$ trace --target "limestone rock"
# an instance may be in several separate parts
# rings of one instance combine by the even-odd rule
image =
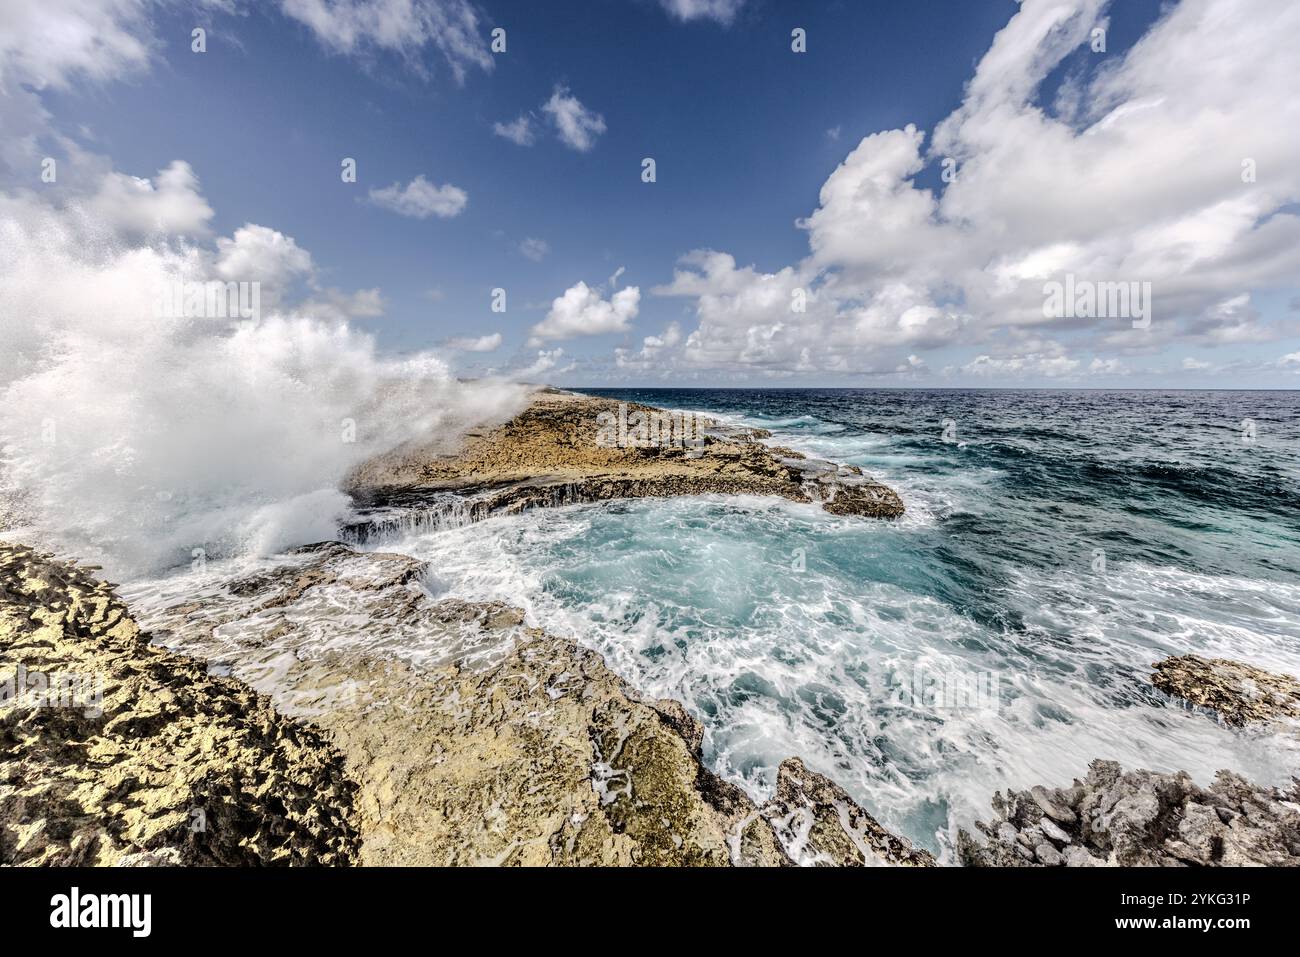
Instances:
[[[353,815],[361,843],[355,859],[363,864],[502,865],[784,866],[792,864],[931,863],[930,855],[889,834],[841,789],[793,760],[781,765],[776,798],[760,807],[740,788],[716,776],[702,763],[703,728],[678,701],[646,699],[608,669],[599,655],[571,641],[525,626],[521,611],[500,603],[434,599],[419,585],[424,566],[404,556],[359,552],[338,543],[323,543],[268,562],[266,568],[197,597],[136,608],[158,640],[221,666],[268,695],[278,710],[320,729],[343,756],[348,775],[356,784]]]
[[[1300,718],[1300,682],[1290,676],[1277,674],[1227,659],[1206,659],[1191,654],[1166,659],[1153,665],[1155,672],[1150,681],[1159,689],[1190,704],[1212,710],[1228,725],[1241,726],[1258,722]]]
[[[999,819],[994,824],[976,823],[987,840],[981,841],[962,830],[958,836],[958,853],[964,863],[976,866],[1016,866],[1025,864],[1081,866],[1115,865],[1132,866],[1300,866],[1300,779],[1288,789],[1258,787],[1227,771],[1221,771],[1208,789],[1197,786],[1186,773],[1162,774],[1140,769],[1125,773],[1116,762],[1097,760],[1090,765],[1087,777],[1070,789],[996,794],[993,803]],[[1033,838],[1041,833],[1061,843],[1062,834],[1069,842],[1062,850]],[[1045,807],[1071,812],[1071,822],[1062,822],[1060,813],[1048,818]],[[1026,834],[1036,850],[1032,862],[1023,855]]]
[[[208,675],[201,662],[151,646],[109,584],[95,580],[87,569],[50,559],[20,545],[0,543],[0,659],[5,690],[0,716],[0,863],[11,864],[149,866],[163,864],[330,864],[351,861],[359,848],[351,810],[355,790],[344,774],[342,757],[315,731],[280,717],[264,698],[237,681]]]
[[[617,416],[620,404],[612,400],[551,391],[537,392],[524,412],[497,428],[474,434],[455,455],[438,445],[399,448],[364,464],[349,477],[348,486],[368,516],[346,529],[349,540],[368,541],[384,533],[391,523],[410,523],[412,513],[426,512],[430,521],[476,521],[488,515],[540,507],[638,497],[666,497],[709,493],[781,496],[798,502],[817,502],[833,514],[891,518],[904,514],[904,505],[895,491],[863,475],[860,468],[810,460],[796,452],[763,445],[767,431],[729,428],[707,419],[693,433],[694,443],[612,444],[600,441],[600,415]],[[626,406],[635,414],[664,416],[664,411],[633,403]]]

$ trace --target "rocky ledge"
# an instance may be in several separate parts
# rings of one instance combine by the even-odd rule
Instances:
[[[427,523],[474,521],[495,513],[520,511],[528,508],[637,497],[664,497],[710,493],[780,496],[798,502],[817,503],[833,514],[886,518],[902,516],[905,507],[895,491],[863,474],[860,468],[811,459],[796,451],[763,444],[770,434],[762,430],[727,428],[710,419],[667,412],[648,406],[540,389],[523,412],[499,427],[470,434],[458,454],[448,455],[439,446],[403,447],[369,462],[350,476],[349,488],[365,512],[362,519],[346,531],[352,540],[365,541],[388,528],[424,518]]]
[[[1290,789],[1258,787],[1227,771],[1221,771],[1209,788],[1198,787],[1186,773],[1163,774],[1142,770],[1124,772],[1116,761],[1093,761],[1085,778],[1064,789],[1034,788],[1027,792],[996,793],[992,803],[999,819],[976,826],[988,840],[981,842],[964,831],[959,833],[958,852],[963,863],[976,866],[1239,866],[1243,865],[1300,866],[1300,780],[1294,779]]]
[[[4,690],[0,713],[0,864],[62,865],[219,864],[343,864],[355,858],[360,843],[352,820],[354,787],[345,775],[342,756],[316,731],[280,717],[265,699],[238,681],[212,676],[195,660],[151,646],[109,584],[96,580],[88,569],[50,559],[21,546],[0,542],[0,679]]]
[[[1155,672],[1150,680],[1158,689],[1193,706],[1210,710],[1226,724],[1240,727],[1248,724],[1300,718],[1300,683],[1293,678],[1227,659],[1206,659],[1191,654],[1166,659],[1153,665]]]
[[[5,783],[0,795],[5,863],[116,863],[144,853],[144,860],[234,864],[273,861],[381,864],[656,865],[931,865],[931,855],[890,834],[841,789],[794,758],[780,765],[776,794],[761,805],[702,764],[703,729],[678,702],[642,697],[609,670],[598,654],[523,624],[522,612],[501,604],[434,599],[420,586],[425,567],[405,556],[358,552],[334,542],[301,550],[201,595],[156,596],[147,613],[153,639],[208,661],[208,666],[149,644],[110,589],[81,570],[38,558],[23,548],[5,551],[3,657],[43,667],[105,672],[104,716],[95,720],[65,709],[4,707]],[[189,830],[194,806],[207,809],[204,832]]]

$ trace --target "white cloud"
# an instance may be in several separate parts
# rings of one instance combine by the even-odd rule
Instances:
[[[86,210],[99,223],[127,238],[158,235],[206,235],[213,211],[199,191],[197,178],[189,164],[182,161],[174,161],[158,173],[154,180],[110,172],[103,177],[96,192],[85,201]]]
[[[540,262],[549,252],[549,244],[543,240],[529,237],[523,240],[520,244],[520,252],[527,258],[536,262]]]
[[[432,184],[422,175],[418,175],[404,187],[397,183],[381,189],[371,188],[369,198],[372,203],[404,216],[423,219],[433,216],[449,218],[459,215],[467,205],[468,195],[465,191],[451,184],[439,186]]]
[[[563,368],[558,367],[564,356],[563,348],[556,348],[552,350],[539,350],[536,359],[532,364],[513,373],[512,378],[517,381],[535,381],[547,373],[560,374],[570,371],[577,365],[573,361]]]
[[[1048,356],[1032,354],[1004,357],[996,357],[981,354],[961,368],[968,375],[991,378],[1031,379],[1038,378],[1057,378],[1074,374],[1080,367],[1081,361],[1064,356]]]
[[[470,67],[490,71],[494,64],[475,5],[467,0],[281,0],[281,7],[286,15],[306,25],[326,49],[342,54],[363,55],[384,51],[399,55],[418,73],[425,72],[420,58],[425,46],[431,46],[442,55],[458,83],[463,82]]]
[[[616,292],[607,300],[603,298],[599,289],[588,287],[585,282],[580,281],[554,300],[546,318],[531,329],[530,346],[535,346],[549,340],[562,340],[583,336],[627,331],[629,322],[637,316],[641,292],[638,287],[632,286]]]
[[[319,320],[331,320],[337,322],[345,322],[356,319],[376,318],[384,314],[386,303],[379,288],[363,289],[349,293],[330,286],[292,309],[293,314],[310,317]]]
[[[1203,361],[1197,360],[1191,357],[1187,357],[1182,360],[1181,369],[1189,371],[1202,371],[1211,368],[1211,363]]]
[[[1300,127],[1300,60],[1289,47],[1300,30],[1300,6],[1288,0],[1186,0],[1168,9],[1131,51],[1086,60],[1054,107],[1040,103],[1039,85],[1104,22],[1105,0],[1025,0],[978,64],[959,108],[937,126],[929,151],[925,132],[914,127],[881,131],[863,138],[825,181],[815,210],[798,224],[808,232],[809,257],[774,272],[739,266],[724,252],[693,253],[662,293],[694,297],[698,324],[674,358],[694,366],[776,373],[789,370],[892,371],[902,363],[904,349],[975,346],[972,374],[1015,373],[1047,377],[1071,373],[1077,360],[1022,348],[1005,356],[991,346],[1010,343],[1038,328],[1093,340],[1089,348],[1124,352],[1158,349],[1179,339],[1208,345],[1258,342],[1296,333],[1288,322],[1265,322],[1250,304],[1252,291],[1292,287],[1300,273],[1300,167],[1294,161],[1294,131]],[[1091,281],[1151,282],[1154,301],[1152,328],[1132,329],[1128,320],[1065,320],[1043,316],[1043,283],[1068,272]],[[954,159],[956,179],[932,190],[917,185],[918,174]],[[1256,161],[1258,180],[1248,184],[1240,176],[1244,156]],[[801,289],[805,309],[791,309],[791,297]],[[1104,355],[1095,372],[1112,375]]]
[[[283,287],[294,281],[311,276],[314,272],[314,265],[310,253],[299,247],[294,239],[272,228],[255,224],[246,224],[235,231],[231,237],[221,237],[216,240],[217,255],[215,270],[224,281],[258,282],[275,287]]]
[[[509,123],[494,122],[492,131],[497,135],[507,139],[521,146],[531,146],[535,141],[535,132],[533,118],[530,114],[524,114]]]
[[[621,368],[642,369],[652,368],[655,359],[664,349],[678,346],[683,338],[679,322],[672,322],[667,326],[662,335],[644,337],[642,348],[636,352],[621,347],[615,349],[616,365]]]
[[[447,341],[446,348],[462,351],[480,353],[493,351],[499,347],[503,340],[502,334],[498,332],[478,337],[466,337],[454,338]]]
[[[602,116],[588,109],[564,87],[557,85],[551,97],[541,108],[554,125],[561,140],[574,149],[581,152],[589,151],[595,144],[595,139],[606,131],[606,125]]]
[[[712,19],[724,25],[731,24],[737,13],[744,4],[746,0],[660,0],[661,6],[672,16],[685,22],[700,19]]]
[[[148,65],[153,41],[147,16],[153,4],[144,0],[6,0],[0,6],[0,88],[11,93],[11,84],[22,83],[38,88],[66,88],[76,77],[101,84]]]

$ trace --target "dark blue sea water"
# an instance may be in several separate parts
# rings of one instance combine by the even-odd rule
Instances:
[[[1205,782],[1221,767],[1277,782],[1300,766],[1294,738],[1228,729],[1165,698],[1149,685],[1150,664],[1168,655],[1196,652],[1300,674],[1300,392],[832,390],[590,390],[595,394],[703,413],[773,431],[771,442],[830,460],[855,464],[900,491],[909,512],[897,522],[863,521],[776,499],[699,498],[611,503],[536,512],[418,537],[399,546],[436,562],[436,586],[454,594],[522,603],[536,623],[589,643],[640,689],[684,701],[706,726],[706,756],[716,770],[762,795],[782,758],[796,753],[843,785],[888,825],[941,852],[999,788],[1067,784],[1098,756],[1159,770],[1186,769]]]

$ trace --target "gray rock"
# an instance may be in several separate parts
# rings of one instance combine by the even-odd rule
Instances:
[[[1300,866],[1300,778],[1286,788],[1260,787],[1224,770],[1207,789],[1199,786],[1184,772],[1164,774],[1144,770],[1124,771],[1116,762],[1097,760],[1090,765],[1086,779],[1058,792],[1043,788],[997,795],[993,804],[999,820],[977,828],[989,839],[982,843],[959,830],[957,845],[958,859],[971,866],[1045,865],[1088,866]],[[1078,822],[1068,831],[1060,824]],[[1048,841],[1064,845],[1059,850]]]
[[[1063,854],[1067,866],[1076,867],[1087,867],[1104,866],[1105,861],[1094,856],[1078,845],[1072,845],[1064,849]]]
[[[1050,818],[1062,823],[1076,823],[1077,815],[1068,807],[1063,805],[1051,795],[1041,786],[1035,786],[1030,793],[1037,804]]]
[[[1049,839],[1059,844],[1068,844],[1072,842],[1072,838],[1063,830],[1047,817],[1040,821],[1039,827]]]
[[[1061,852],[1050,844],[1045,842],[1038,845],[1035,849],[1035,856],[1039,862],[1045,866],[1060,866],[1065,863],[1065,859]]]

